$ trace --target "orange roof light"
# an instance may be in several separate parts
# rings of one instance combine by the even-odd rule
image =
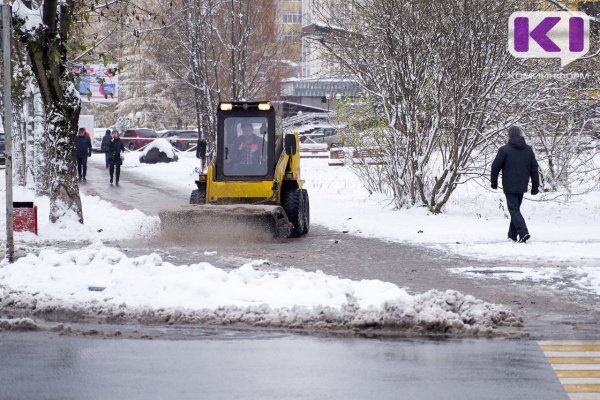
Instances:
[[[231,111],[233,107],[232,103],[221,103],[220,106],[220,110],[223,111]]]
[[[271,109],[271,105],[268,101],[267,103],[259,103],[258,105],[258,109],[262,111],[267,111]]]

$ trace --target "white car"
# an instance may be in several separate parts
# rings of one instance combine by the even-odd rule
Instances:
[[[326,151],[331,149],[333,147],[340,147],[344,144],[342,139],[338,133],[338,129],[334,127],[322,127],[317,130],[310,133],[304,134],[300,134],[299,137],[302,149],[302,144],[306,143],[307,145],[313,143],[325,144]],[[303,146],[306,148],[309,146]]]
[[[324,143],[323,139],[323,135],[301,134],[299,136],[300,148],[300,152],[328,152],[328,147],[327,143]]]

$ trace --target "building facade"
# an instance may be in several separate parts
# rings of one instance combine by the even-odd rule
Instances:
[[[290,61],[295,62],[299,64],[301,61],[301,35],[303,20],[303,0],[278,0],[278,11],[277,16],[281,34],[288,48]]]

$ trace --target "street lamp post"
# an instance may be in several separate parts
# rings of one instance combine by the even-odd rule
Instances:
[[[6,210],[6,258],[12,263],[14,259],[13,214],[12,170],[12,115],[11,110],[12,106],[11,89],[11,83],[12,79],[10,62],[11,58],[11,6],[4,3],[1,7],[2,13],[2,31],[3,63],[4,67],[3,71],[4,119],[5,143]]]

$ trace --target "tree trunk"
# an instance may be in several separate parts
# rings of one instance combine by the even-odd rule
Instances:
[[[25,32],[20,26],[23,21],[16,19],[15,30],[27,49],[33,72],[39,86],[41,96],[44,105],[47,158],[46,163],[49,181],[50,201],[50,221],[54,223],[63,217],[75,214],[80,223],[83,223],[83,214],[76,174],[75,140],[80,110],[80,102],[73,85],[68,78],[67,56],[69,36],[72,26],[75,4],[74,0],[59,1],[55,0],[46,0],[42,7],[42,24],[33,31]]]
[[[49,195],[49,174],[47,166],[47,143],[45,127],[45,112],[42,98],[38,88],[34,93],[33,98],[33,145],[31,148],[33,152],[32,156],[31,171],[34,178],[35,192],[37,196]]]
[[[20,186],[26,186],[26,149],[27,151],[26,142],[26,138],[27,134],[26,129],[26,115],[24,115],[24,109],[21,104],[13,108],[14,122],[13,127],[14,131],[13,142],[14,170],[15,183]]]
[[[76,164],[75,143],[80,107],[59,106],[50,105],[50,110],[47,114],[50,123],[47,127],[48,131],[48,159],[50,186],[50,221],[54,223],[63,217],[72,213],[76,215],[80,223],[83,223],[82,207],[76,175]]]

